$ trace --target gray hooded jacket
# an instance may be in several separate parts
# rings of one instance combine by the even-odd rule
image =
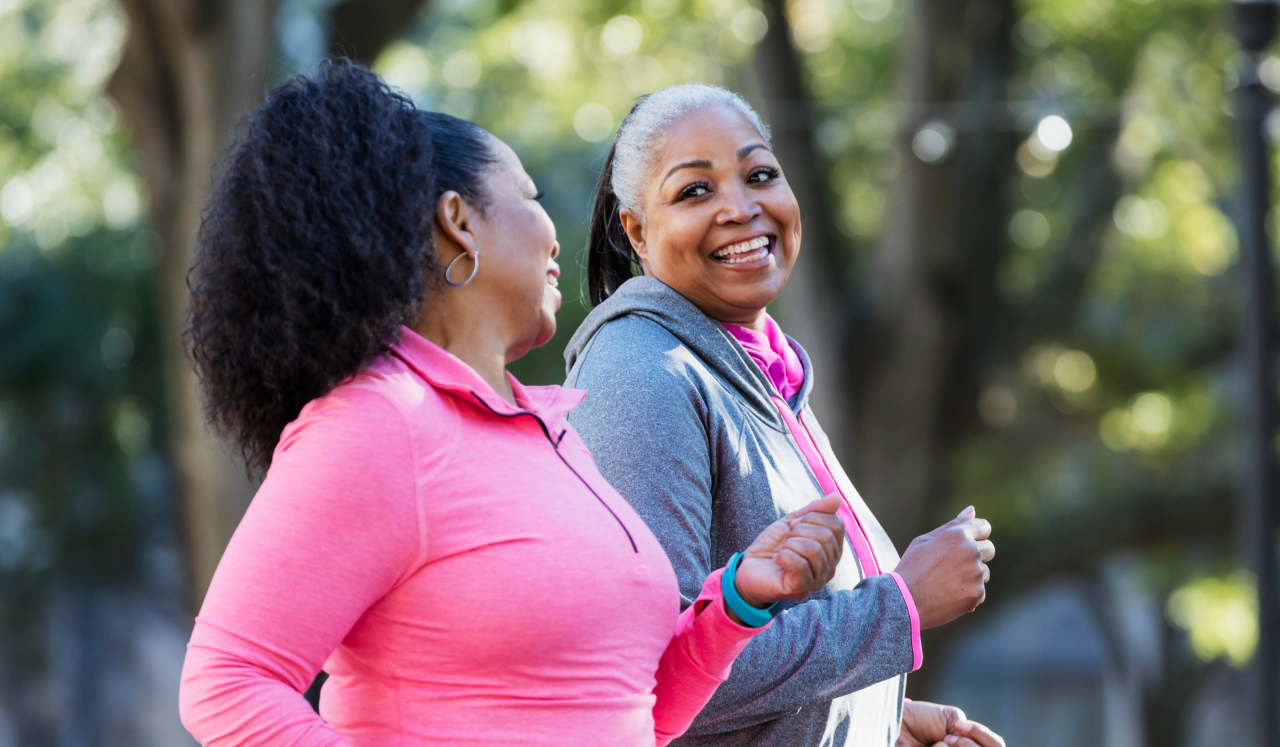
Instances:
[[[772,400],[773,385],[726,329],[656,278],[634,278],[592,311],[567,345],[568,386],[585,390],[588,396],[568,417],[592,453],[601,472],[635,508],[662,543],[676,571],[684,606],[694,602],[707,575],[749,545],[768,524],[824,494]],[[866,578],[848,543],[834,579],[824,589],[780,614],[769,629],[755,637],[733,664],[732,673],[677,745],[894,746],[898,735],[906,675],[914,663],[909,610],[895,581],[887,574]],[[807,403],[813,379],[807,354],[788,338],[806,367],[804,388],[789,402],[795,414],[803,412],[817,445],[865,528],[883,569],[893,569],[900,556],[839,466]]]

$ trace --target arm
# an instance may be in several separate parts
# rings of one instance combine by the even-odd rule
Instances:
[[[773,624],[760,628],[749,628],[730,619],[726,614],[720,583],[723,573],[721,569],[708,576],[696,601],[685,609],[679,617],[675,634],[660,660],[654,692],[656,699],[654,710],[655,730],[659,747],[684,733],[722,682],[728,678],[734,660],[752,638]]]
[[[349,389],[313,404],[286,429],[269,472],[219,564],[192,635],[182,674],[180,709],[183,725],[206,747],[291,744],[330,747],[348,744],[305,701],[302,693],[360,617],[421,559],[421,545],[407,428],[392,404],[373,392]]]
[[[715,434],[708,430],[709,414],[695,373],[671,359],[655,362],[648,356],[636,356],[628,344],[604,344],[613,329],[600,330],[586,356],[579,360],[568,385],[588,390],[588,396],[569,418],[594,455],[599,470],[633,506],[660,539],[677,572],[684,604],[691,605],[711,570],[711,548]],[[911,670],[913,665],[912,630],[909,610],[896,581],[888,574],[863,580],[855,589],[837,591],[824,599],[807,601],[784,612],[771,626],[752,639],[735,662],[728,680],[718,689],[693,726],[691,733],[716,733],[744,728],[805,707],[819,704]]]
[[[719,569],[705,580],[700,596],[680,616],[675,633],[660,662],[656,677],[654,714],[656,735],[661,745],[683,733],[730,672],[734,660],[751,638],[771,626],[771,619],[759,627],[744,626],[725,599],[725,587],[731,581],[742,602],[763,609],[777,601],[802,599],[830,582],[842,553],[845,529],[836,514],[840,504],[839,496],[831,495],[817,501],[772,523],[745,549],[732,577],[727,569]]]

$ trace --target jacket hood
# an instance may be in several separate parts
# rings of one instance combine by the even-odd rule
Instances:
[[[624,283],[607,299],[592,310],[570,339],[565,351],[567,371],[572,369],[596,333],[608,322],[627,316],[639,316],[659,324],[693,352],[743,400],[769,422],[782,421],[771,399],[777,392],[766,375],[722,324],[710,318],[682,295],[655,278],[635,277]],[[787,336],[788,342],[801,360],[805,373],[804,384],[789,404],[797,412],[805,407],[812,387],[812,368],[808,356],[799,344]]]

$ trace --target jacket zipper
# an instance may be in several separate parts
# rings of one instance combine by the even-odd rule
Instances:
[[[559,459],[578,479],[615,520],[623,530],[634,552],[638,554],[638,548],[626,525],[616,513],[604,500],[582,475],[568,462],[559,450],[559,446],[568,431],[563,429],[556,438],[552,438],[550,432],[542,418],[532,412],[522,409],[514,413],[500,413],[493,408],[481,397],[475,391],[471,391],[472,396],[492,413],[502,418],[514,418],[522,416],[528,416],[534,419],[538,424]]]
[[[800,452],[825,494],[838,493],[841,497],[843,511],[839,512],[846,525],[846,533],[862,567],[865,576],[880,575],[881,569],[868,535],[847,497],[840,488],[806,424],[796,418],[786,403],[779,397],[771,397]],[[819,459],[813,460],[804,447],[805,442]]]

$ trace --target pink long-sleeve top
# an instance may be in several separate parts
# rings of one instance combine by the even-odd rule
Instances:
[[[183,723],[205,747],[268,745],[379,747],[391,745],[655,745],[681,734],[728,674],[732,660],[758,630],[738,625],[724,614],[718,571],[709,577],[697,602],[681,614],[676,576],[661,546],[629,504],[599,475],[591,456],[565,418],[584,393],[557,387],[524,387],[511,378],[517,405],[502,400],[468,365],[406,328],[399,343],[364,372],[312,403],[284,430],[268,474],[221,560],[194,628],[183,671],[180,701]],[[321,668],[328,672],[318,717],[301,695]]]

